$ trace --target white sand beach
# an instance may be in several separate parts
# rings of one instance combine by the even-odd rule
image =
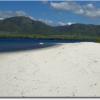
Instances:
[[[17,52],[7,53],[0,53],[0,97],[76,97],[96,97],[100,96],[100,43],[86,42],[83,42],[79,43],[64,43],[56,47],[53,47],[35,50]]]

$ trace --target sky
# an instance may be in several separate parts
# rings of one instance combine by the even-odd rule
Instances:
[[[37,20],[45,22],[47,24],[55,26],[56,25],[64,25],[68,24],[68,25],[76,23],[91,24],[95,24],[100,25],[100,1],[51,1],[43,0],[41,1],[0,1],[0,19],[2,19],[15,16],[27,16],[34,20]]]

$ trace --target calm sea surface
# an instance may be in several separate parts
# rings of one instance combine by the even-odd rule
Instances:
[[[44,48],[57,45],[60,43],[65,43],[76,42],[78,41],[72,41],[58,40],[43,39],[0,39],[0,52],[15,51],[22,50],[37,49]]]

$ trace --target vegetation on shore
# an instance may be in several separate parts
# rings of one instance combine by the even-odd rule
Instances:
[[[84,36],[80,37],[69,35],[58,35],[44,34],[34,34],[26,35],[20,34],[16,34],[10,35],[12,34],[2,35],[4,34],[1,35],[0,33],[0,37],[1,39],[4,38],[2,39],[7,38],[13,38],[14,40],[14,38],[27,39],[25,38],[30,39],[46,39],[57,40],[55,39],[59,40],[63,40],[76,41],[85,41],[92,42],[90,41],[96,42],[100,42],[100,37],[91,37],[87,36],[89,37],[86,36],[82,37]]]
[[[40,39],[54,39],[67,40],[84,41],[89,41],[100,42],[100,25],[93,25],[77,24],[73,24],[69,26],[70,25],[60,26],[55,26],[55,27],[47,25],[44,23],[39,21],[35,21],[27,17],[22,16],[20,17],[15,17],[9,18],[2,20],[0,20],[0,38],[23,38]]]

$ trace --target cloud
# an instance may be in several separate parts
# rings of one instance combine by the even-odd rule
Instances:
[[[12,11],[0,11],[0,20],[4,20],[3,19],[12,17],[17,16],[26,16],[35,21],[40,21],[46,24],[50,25],[54,25],[53,21],[52,20],[44,19],[34,18],[34,17],[27,14],[23,11],[14,11],[16,12]]]
[[[54,22],[52,20],[44,19],[37,19],[37,21],[40,21],[48,25],[54,25]]]
[[[68,22],[67,25],[72,25],[73,23],[72,22]]]
[[[0,18],[0,20],[3,20],[5,18]]]
[[[48,0],[41,0],[42,3],[47,4],[48,2]]]
[[[99,18],[100,16],[100,8],[95,7],[92,3],[87,4],[85,5],[81,5],[73,1],[64,1],[60,2],[51,2],[50,4],[52,8],[59,10],[69,11],[76,14],[85,16],[93,18]]]
[[[71,22],[65,23],[67,22],[59,21],[55,22],[51,20],[47,19],[38,19],[35,21],[40,21],[48,25],[55,26],[60,26],[71,25],[72,23]]]
[[[39,21],[51,26],[62,26],[74,24],[71,22],[67,22],[59,21],[55,22],[52,20],[39,18],[35,18],[31,16],[28,16],[29,18],[35,21]]]
[[[23,11],[14,11],[16,12],[12,11],[0,11],[0,18],[7,18],[17,16],[26,16],[27,14]]]
[[[55,21],[49,19],[35,18],[34,17],[29,15],[23,11],[14,11],[16,12],[12,11],[0,11],[0,20],[4,20],[3,19],[12,17],[17,16],[26,16],[35,21],[40,21],[48,25],[55,26],[60,26],[58,25],[62,26],[67,25],[71,25],[72,23],[71,22],[67,23],[63,22],[64,21],[59,21],[55,22]]]
[[[67,25],[67,24],[61,21],[60,22],[59,20],[58,25],[62,26]]]
[[[68,23],[60,21],[56,24],[62,26],[68,25],[72,25],[74,23],[70,22],[66,22]]]

